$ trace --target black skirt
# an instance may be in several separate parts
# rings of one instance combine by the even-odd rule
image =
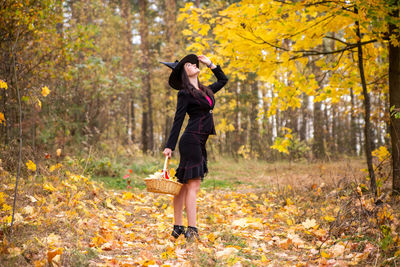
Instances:
[[[208,138],[209,134],[202,134],[192,133],[184,131],[181,137],[179,142],[180,162],[178,167],[176,173],[177,180],[181,183],[187,184],[189,179],[201,177],[202,182],[204,178],[208,173],[207,162],[207,152],[205,148],[206,142]]]

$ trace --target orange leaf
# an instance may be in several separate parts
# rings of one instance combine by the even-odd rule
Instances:
[[[53,259],[56,255],[61,255],[63,250],[62,248],[58,248],[47,252],[47,259],[49,263],[51,263]]]

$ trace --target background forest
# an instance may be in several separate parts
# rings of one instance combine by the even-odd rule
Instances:
[[[291,175],[309,175],[308,182],[317,199],[321,197],[321,189],[330,192],[346,190],[346,201],[367,197],[361,205],[365,208],[361,213],[378,243],[373,245],[385,251],[375,259],[384,264],[399,263],[398,208],[392,207],[400,190],[400,38],[399,0],[357,0],[353,1],[229,0],[43,0],[9,1],[0,2],[0,175],[7,197],[0,197],[0,204],[8,203],[0,217],[5,225],[14,221],[14,211],[10,217],[11,202],[16,200],[18,180],[21,176],[21,190],[31,183],[37,182],[44,185],[44,192],[56,192],[57,184],[50,188],[46,176],[70,177],[70,171],[102,181],[113,189],[143,189],[142,176],[161,167],[162,153],[173,123],[177,92],[168,85],[170,70],[158,61],[174,62],[189,53],[203,54],[222,67],[230,82],[216,95],[214,118],[217,134],[207,141],[209,162],[232,158],[227,164],[236,165],[243,161],[258,164],[256,168],[275,166],[265,172],[285,176],[285,169],[294,167]],[[350,228],[341,229],[354,210],[346,210],[346,216],[320,214],[326,225],[330,223],[329,237],[333,232],[351,234]],[[337,183],[326,189],[320,183],[328,183],[324,172],[314,174],[314,167],[304,171],[304,164],[324,164],[337,175]],[[297,193],[277,187],[285,205],[291,205]],[[216,79],[206,67],[202,67],[200,79],[205,85]],[[349,172],[358,178],[351,181],[341,172],[346,166],[336,162],[354,163]],[[372,262],[365,254],[371,247],[365,244],[358,248],[361,260]],[[334,252],[323,252],[319,246],[318,258],[328,260],[337,256]],[[224,181],[219,185],[241,184],[252,178]],[[270,260],[258,254],[253,264],[261,266]],[[301,224],[300,219],[284,218],[286,226]],[[22,251],[8,252],[3,239],[2,251],[9,255],[20,255]],[[291,237],[290,243],[279,243],[288,250],[298,240]],[[275,184],[299,183],[286,177]],[[57,249],[47,260],[51,265],[53,257],[64,254]],[[109,241],[105,238],[92,246],[101,247]],[[215,164],[216,177],[225,166]],[[176,166],[179,153],[177,148],[173,155]],[[113,211],[105,196],[103,205]],[[124,200],[136,199],[131,195],[123,195]],[[234,265],[237,261],[228,258],[228,263]],[[214,244],[217,237],[207,236]],[[318,229],[307,224],[304,229]],[[317,233],[314,238],[324,239]]]
[[[212,153],[274,161],[281,159],[295,160],[299,158],[333,160],[348,156],[363,156],[384,145],[391,151],[390,116],[389,89],[389,37],[395,42],[396,28],[391,36],[384,27],[397,17],[391,15],[389,7],[378,1],[372,6],[363,3],[319,2],[296,3],[276,1],[268,5],[259,1],[242,1],[241,5],[233,5],[228,1],[194,2],[172,1],[7,1],[2,4],[1,76],[5,85],[1,92],[1,140],[4,166],[13,169],[17,160],[20,119],[23,143],[25,160],[40,162],[46,154],[61,148],[65,154],[84,156],[91,149],[91,153],[112,158],[122,154],[134,158],[142,153],[160,155],[169,134],[176,105],[176,91],[171,89],[167,83],[169,72],[159,61],[175,61],[190,52],[207,55],[226,70],[231,82],[219,95],[215,114],[218,133],[209,146]],[[210,82],[215,78],[204,68],[201,79]],[[19,101],[21,101],[21,116],[19,116]],[[366,146],[367,132],[369,141]]]

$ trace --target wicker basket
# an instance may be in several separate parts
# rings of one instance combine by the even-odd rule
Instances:
[[[145,178],[146,187],[148,192],[161,193],[166,194],[177,195],[179,192],[182,186],[182,184],[178,182],[167,179],[163,176],[162,177],[150,178]],[[167,155],[166,157],[163,170],[163,174],[167,172],[169,163],[169,158]]]

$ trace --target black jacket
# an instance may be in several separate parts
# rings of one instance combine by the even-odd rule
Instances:
[[[195,133],[216,135],[212,112],[215,105],[215,98],[211,96],[212,102],[211,106],[206,98],[201,95],[200,99],[196,99],[189,93],[183,90],[178,90],[177,105],[173,125],[168,140],[166,144],[166,148],[170,148],[173,152],[175,148],[186,112],[189,114],[189,120],[185,131]],[[208,86],[213,92],[215,94],[227,83],[228,79],[218,64],[215,69],[211,69],[215,76],[217,77],[218,81]]]

